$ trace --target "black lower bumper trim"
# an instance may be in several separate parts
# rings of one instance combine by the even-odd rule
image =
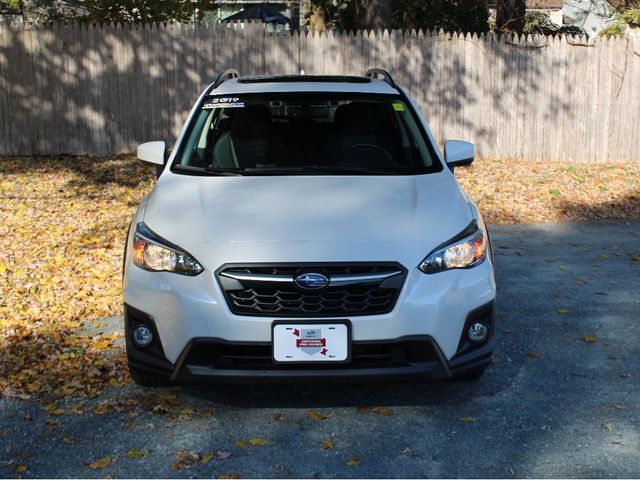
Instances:
[[[260,381],[285,383],[292,382],[354,382],[404,380],[415,380],[419,379],[430,380],[450,378],[439,361],[400,367],[372,368],[351,369],[347,368],[324,370],[250,370],[220,369],[198,366],[186,365],[175,378],[176,381],[190,383],[196,381],[204,381],[232,383],[236,382],[240,383]]]
[[[195,339],[190,342],[176,363],[171,380],[184,383],[203,382],[238,383],[253,381],[262,381],[282,383],[297,382],[354,382],[404,380],[437,380],[450,378],[469,371],[484,368],[490,364],[492,357],[492,343],[488,343],[474,351],[448,361],[434,340],[428,336],[412,336],[400,338],[390,342],[354,342],[354,351],[363,346],[388,345],[398,344],[409,345],[415,350],[416,345],[422,344],[430,348],[430,353],[417,361],[409,355],[404,364],[375,367],[360,366],[356,361],[353,365],[345,365],[338,367],[314,367],[300,368],[275,365],[270,365],[263,368],[227,368],[204,363],[196,364],[189,361],[198,347],[210,345],[212,348],[219,345],[244,346],[248,344],[239,344],[218,339]],[[261,346],[263,344],[255,344],[251,347]]]

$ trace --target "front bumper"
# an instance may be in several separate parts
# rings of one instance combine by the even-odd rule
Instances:
[[[215,338],[194,338],[187,345],[174,364],[169,362],[164,355],[160,342],[147,349],[136,348],[130,341],[129,331],[134,323],[142,321],[155,327],[152,318],[138,310],[125,306],[125,324],[129,364],[133,368],[163,376],[178,383],[213,382],[227,383],[264,381],[273,382],[317,382],[411,380],[436,380],[449,378],[487,367],[492,360],[495,324],[495,303],[491,302],[469,313],[465,321],[465,327],[473,321],[481,320],[489,324],[491,335],[486,343],[477,346],[465,340],[464,334],[460,336],[457,354],[448,360],[434,339],[427,335],[401,337],[390,341],[355,341],[352,346],[353,356],[350,365],[320,366],[274,364],[271,360],[271,347],[269,342],[233,342]]]

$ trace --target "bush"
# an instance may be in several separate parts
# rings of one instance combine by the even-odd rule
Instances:
[[[624,11],[620,18],[628,25],[633,28],[640,28],[640,8],[635,8]]]

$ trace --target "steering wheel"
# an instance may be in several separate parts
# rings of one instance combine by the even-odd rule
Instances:
[[[384,159],[389,161],[389,166],[396,166],[397,163],[391,154],[384,148],[378,145],[372,144],[355,144],[348,148],[339,155],[336,160],[336,163],[339,164],[342,159],[348,155],[352,154],[355,150],[372,150],[380,155],[384,156]],[[370,165],[373,166],[383,166],[381,165]]]

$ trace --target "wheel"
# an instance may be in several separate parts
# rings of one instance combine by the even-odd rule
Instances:
[[[474,381],[480,379],[484,374],[486,370],[486,368],[481,368],[483,369],[474,370],[463,373],[455,377],[456,380],[463,381]]]
[[[141,386],[150,387],[160,387],[172,385],[168,377],[152,373],[138,369],[129,365],[129,370],[131,377],[135,383]]]

